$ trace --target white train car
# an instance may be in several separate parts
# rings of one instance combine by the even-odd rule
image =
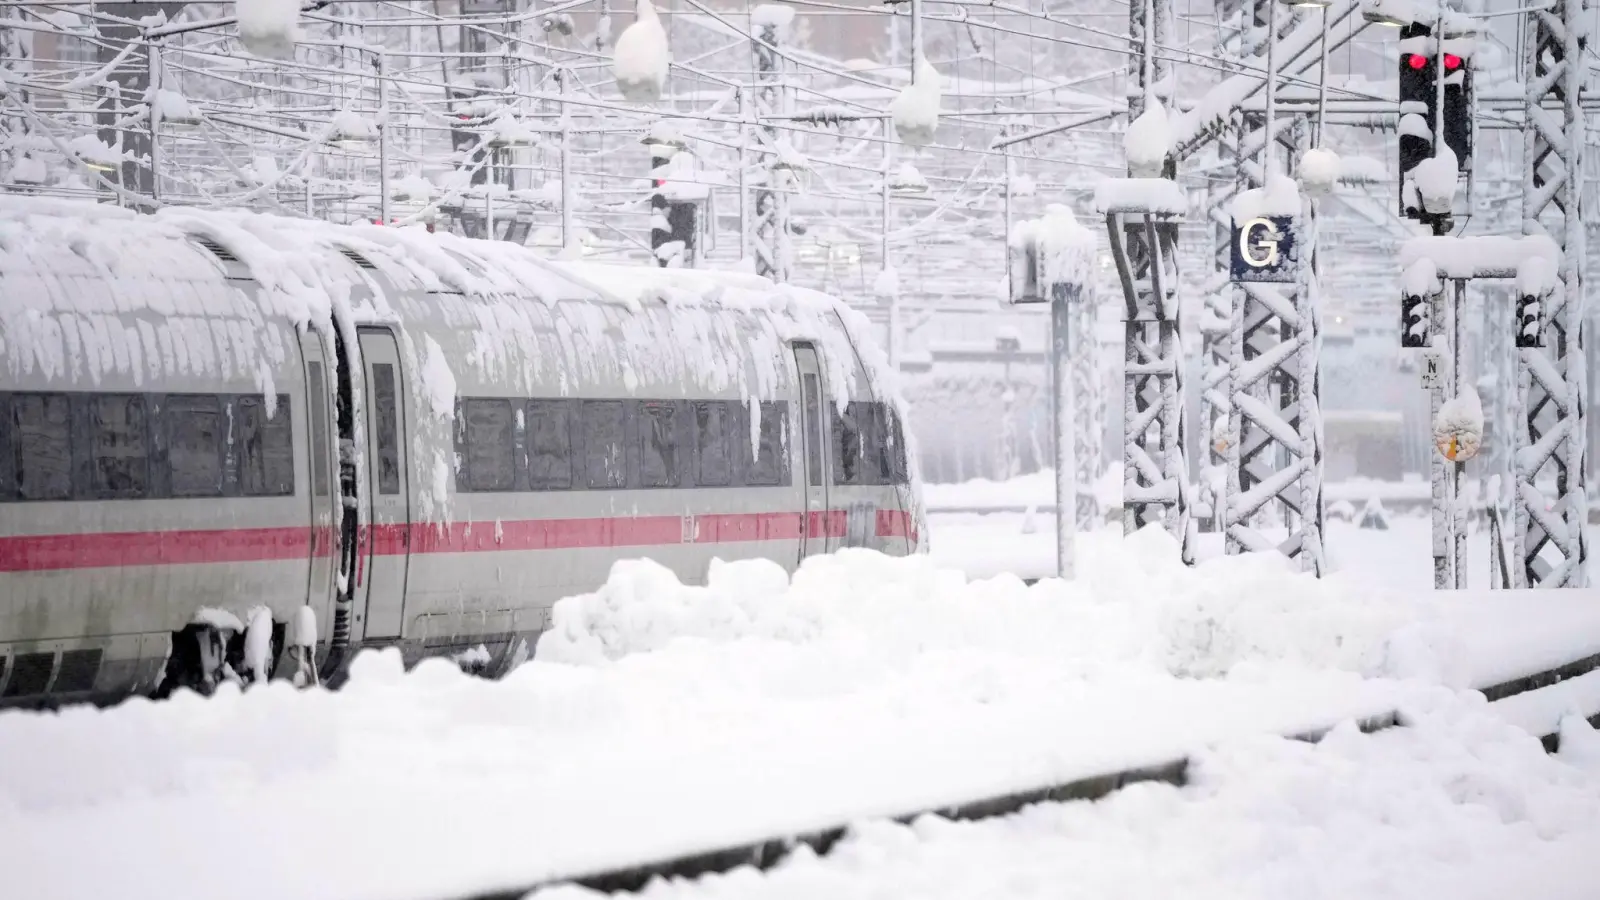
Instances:
[[[690,582],[703,581],[711,559],[769,558],[793,570],[805,556],[855,545],[900,555],[918,550],[923,520],[896,390],[858,315],[833,299],[750,276],[549,262],[520,247],[376,226],[351,228],[259,215],[167,211],[147,217],[95,205],[10,201],[0,212],[0,706],[96,701],[288,672],[287,659],[336,683],[356,648],[398,645],[408,661],[448,654],[495,674],[526,658],[558,598],[598,587],[616,559],[649,556]]]

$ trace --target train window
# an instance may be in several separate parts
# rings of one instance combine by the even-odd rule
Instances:
[[[584,432],[585,464],[587,486],[594,489],[621,488],[626,485],[626,472],[624,446],[624,406],[622,401],[584,401],[582,407],[582,420]]]
[[[208,395],[169,395],[162,416],[166,428],[167,448],[171,494],[175,497],[219,497],[223,490],[223,420],[219,397]]]
[[[376,432],[378,493],[387,494],[400,494],[400,473],[395,378],[393,364],[372,363],[373,378],[374,410],[376,414]]]
[[[676,405],[669,401],[646,401],[639,404],[638,430],[641,451],[640,464],[641,486],[646,487],[676,487],[679,483],[678,458],[678,441],[676,429]]]
[[[902,421],[894,407],[886,403],[874,405],[882,414],[883,430],[882,451],[885,461],[883,472],[883,482],[887,484],[905,484],[909,482],[908,454]]]
[[[813,486],[823,485],[822,466],[822,400],[818,376],[814,374],[805,374],[803,381],[803,388],[805,408],[806,448],[808,484]]]
[[[312,480],[314,496],[327,496],[329,492],[329,459],[327,394],[322,364],[311,361],[308,365],[308,391],[309,395],[312,438]]]
[[[870,412],[866,404],[850,400],[842,411],[835,405],[831,406],[832,414],[832,455],[835,485],[858,485],[870,483],[865,471],[866,439],[871,429]]]
[[[536,490],[569,489],[572,485],[570,407],[566,402],[558,400],[529,400],[526,413],[529,475],[530,486]]]
[[[719,401],[703,401],[694,403],[697,441],[696,484],[703,486],[726,486],[732,483],[734,429],[730,420],[728,403]]]
[[[89,420],[91,455],[91,495],[98,498],[138,498],[147,496],[149,485],[145,398],[141,395],[127,394],[102,394],[89,397]]]
[[[70,403],[65,394],[19,394],[13,394],[11,412],[13,429],[11,452],[15,468],[14,480],[16,496],[23,500],[66,500],[72,496]]]
[[[513,415],[511,402],[506,399],[468,399],[464,403],[466,442],[463,478],[457,482],[469,491],[511,491],[515,485]]]
[[[755,458],[751,459],[746,471],[745,483],[752,485],[776,485],[788,483],[787,424],[787,403],[782,401],[759,403],[759,419]],[[747,450],[751,446],[749,435],[740,435],[736,437]],[[816,477],[820,484],[820,457]]]
[[[278,496],[294,494],[292,438],[290,399],[287,395],[277,395],[275,408],[272,415],[268,415],[264,398],[259,396],[242,396],[237,399],[238,420],[240,479],[243,494],[251,496]]]

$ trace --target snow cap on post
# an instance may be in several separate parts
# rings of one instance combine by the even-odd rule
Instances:
[[[651,104],[659,100],[664,90],[670,67],[670,55],[666,34],[655,8],[649,0],[636,0],[636,18],[617,39],[614,52],[613,71],[619,91],[626,101]]]
[[[932,143],[937,128],[942,97],[938,71],[924,59],[912,83],[902,90],[892,103],[890,109],[896,132],[902,142],[911,146],[924,146]]]
[[[775,29],[775,37],[781,40],[787,35],[788,29],[794,18],[795,8],[778,4],[763,4],[754,8],[750,14],[752,28],[759,30],[769,28]]]
[[[1476,456],[1481,446],[1484,428],[1484,415],[1480,399],[1475,389],[1467,384],[1463,384],[1460,393],[1443,403],[1433,423],[1433,439],[1436,447],[1446,459],[1457,462],[1464,462]]]
[[[1232,206],[1232,216],[1237,223],[1263,217],[1291,217],[1300,215],[1302,200],[1299,188],[1294,180],[1282,174],[1274,174],[1268,178],[1265,188],[1255,188],[1241,192],[1234,200]]]
[[[299,26],[300,0],[239,0],[235,5],[239,39],[249,53],[260,58],[277,59],[293,58],[294,45],[301,37]]]
[[[1162,175],[1172,148],[1172,135],[1166,111],[1160,101],[1152,101],[1141,115],[1128,125],[1124,141],[1129,173],[1132,178],[1156,178]]]
[[[1338,154],[1331,150],[1320,148],[1314,148],[1306,151],[1302,156],[1299,169],[1301,189],[1309,196],[1319,197],[1331,195],[1341,175],[1342,163]]]
[[[1447,144],[1442,144],[1436,148],[1436,155],[1417,164],[1409,173],[1409,179],[1417,194],[1416,198],[1422,210],[1431,215],[1448,215],[1452,209],[1457,185],[1459,165],[1457,157]]]

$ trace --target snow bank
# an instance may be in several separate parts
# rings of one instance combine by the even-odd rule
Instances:
[[[864,550],[810,558],[792,578],[768,562],[714,564],[705,587],[685,586],[653,562],[619,562],[601,590],[561,601],[535,658],[497,683],[466,677],[451,660],[427,660],[407,675],[395,649],[361,654],[342,692],[295,691],[280,682],[242,692],[227,684],[210,701],[183,694],[161,704],[135,700],[113,709],[0,715],[0,868],[16,895],[180,899],[209,897],[224,883],[231,898],[458,896],[1049,784],[1199,753],[1195,788],[1167,797],[1147,821],[1132,813],[1153,799],[1135,788],[1104,805],[1129,828],[1158,828],[1178,804],[1233,793],[1241,829],[1291,848],[1322,844],[1292,827],[1298,816],[1341,825],[1377,809],[1401,817],[1369,843],[1386,844],[1403,824],[1420,840],[1457,832],[1428,790],[1488,808],[1475,814],[1484,834],[1519,840],[1529,828],[1552,841],[1588,827],[1598,808],[1581,771],[1541,757],[1535,743],[1441,686],[1371,677],[1423,672],[1414,658],[1403,673],[1393,637],[1432,607],[1335,579],[1309,579],[1272,555],[1237,557],[1184,568],[1167,534],[1154,528],[1082,557],[1080,581],[970,580],[923,557],[895,559]],[[1270,738],[1398,708],[1422,724],[1395,739],[1336,733],[1322,749]],[[1366,785],[1352,795],[1351,779],[1389,746],[1399,747],[1437,774]],[[1412,631],[1409,647],[1460,661],[1463,641]],[[99,847],[100,865],[81,865],[82,846]],[[239,848],[251,848],[249,878],[239,878]],[[1568,612],[1600,616],[1579,596]],[[1226,841],[1199,856],[1228,860]]]
[[[262,58],[287,59],[293,57],[294,45],[301,37],[299,26],[300,0],[237,0],[233,8],[237,17],[239,39],[251,54]]]

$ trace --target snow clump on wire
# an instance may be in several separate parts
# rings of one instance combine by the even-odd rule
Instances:
[[[1144,112],[1129,125],[1125,137],[1125,149],[1130,175],[1137,178],[1161,177],[1172,143],[1172,139],[1166,111],[1161,102],[1151,102]]]
[[[912,146],[923,146],[932,143],[937,128],[942,97],[938,71],[924,59],[917,70],[912,84],[907,86],[894,100],[890,109],[897,135],[903,143]]]
[[[649,0],[637,0],[635,21],[625,29],[616,41],[613,71],[619,91],[630,102],[651,103],[660,99],[665,87],[671,59],[666,34],[655,8]]]
[[[239,38],[249,52],[257,57],[277,59],[285,59],[293,57],[294,45],[301,37],[299,28],[300,0],[239,0],[234,8],[237,16]]]

